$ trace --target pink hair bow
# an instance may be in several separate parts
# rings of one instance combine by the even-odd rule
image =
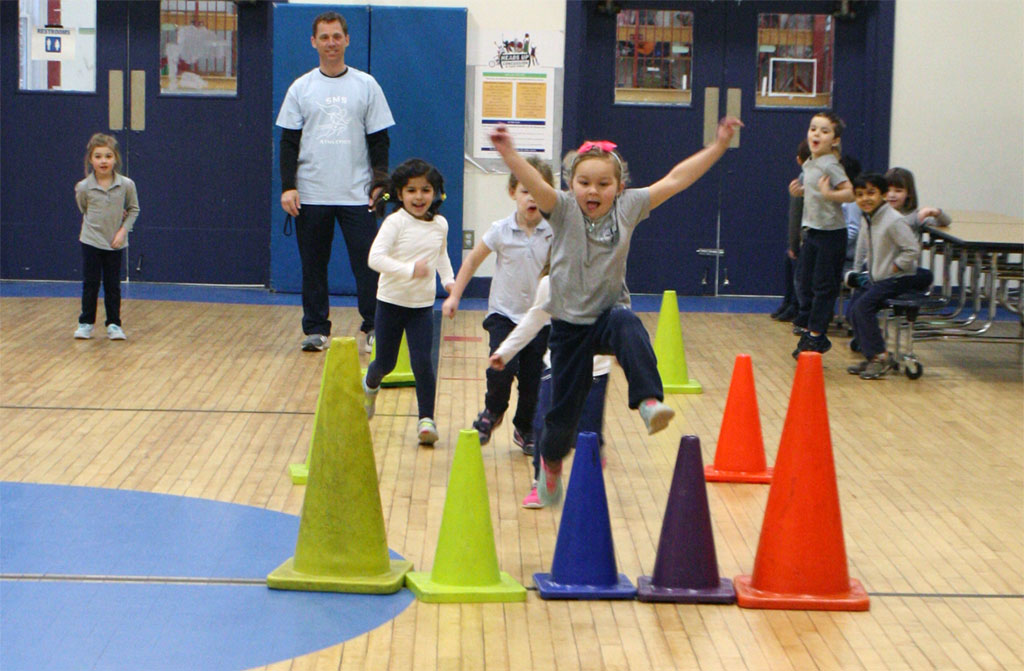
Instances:
[[[602,150],[602,151],[610,153],[617,148],[616,144],[610,141],[604,140],[597,141],[586,141],[578,148],[577,152],[580,154],[585,153],[595,148]]]

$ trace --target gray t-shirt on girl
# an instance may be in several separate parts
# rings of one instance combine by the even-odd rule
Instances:
[[[558,192],[557,204],[548,219],[554,234],[551,247],[551,296],[544,309],[556,319],[579,325],[593,324],[605,310],[617,305],[630,306],[630,300],[625,281],[626,263],[632,234],[637,224],[650,215],[650,197],[648,188],[624,190],[617,198],[610,211],[598,220],[592,221],[585,217],[573,194],[569,192]]]
[[[840,204],[826,199],[819,190],[818,183],[823,176],[828,176],[831,188],[849,180],[842,166],[832,153],[805,161],[802,168],[804,195],[802,226],[822,230],[837,230],[846,228],[846,222]]]
[[[328,77],[317,68],[296,79],[288,89],[276,122],[279,127],[294,130],[302,130],[296,178],[301,203],[317,205],[363,205],[367,203],[372,174],[366,136],[394,125],[394,120],[382,90],[374,77],[350,66],[342,76]]]

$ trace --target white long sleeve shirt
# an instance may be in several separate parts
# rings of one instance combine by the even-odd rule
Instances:
[[[550,286],[549,275],[540,279],[536,291],[534,303],[519,323],[495,351],[505,363],[512,358],[535,337],[550,321],[551,315],[543,309],[550,297]],[[614,357],[607,355],[595,355],[593,363],[593,376],[607,375],[610,371]],[[544,356],[545,364],[550,367],[550,349]]]
[[[381,274],[378,282],[377,299],[396,305],[413,308],[433,306],[436,297],[434,272],[439,276],[442,286],[449,287],[454,281],[454,273],[447,251],[448,224],[444,216],[436,215],[430,222],[415,218],[404,209],[398,209],[383,221],[369,252],[368,266]],[[413,278],[414,264],[419,260],[426,260],[430,271],[426,277]]]

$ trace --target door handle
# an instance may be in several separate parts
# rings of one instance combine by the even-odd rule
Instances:
[[[742,90],[739,88],[727,88],[726,115],[741,118],[741,112]],[[729,148],[736,148],[740,146],[740,128],[736,128],[735,132],[729,144]]]
[[[123,130],[124,126],[124,79],[122,70],[110,70],[108,73],[108,125],[109,129],[114,131]]]
[[[145,130],[145,93],[146,75],[145,70],[132,70],[130,74],[130,82],[131,86],[130,97],[130,126],[132,130],[140,131]]]
[[[705,87],[704,104],[703,134],[704,146],[708,146],[714,143],[716,138],[718,122],[719,98],[719,87]]]

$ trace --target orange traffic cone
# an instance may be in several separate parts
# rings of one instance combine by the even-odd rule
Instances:
[[[714,482],[771,483],[773,468],[767,468],[750,354],[739,354],[736,358],[717,446],[714,463],[704,468],[705,480]]]
[[[833,458],[820,353],[802,352],[799,359],[775,467],[776,473],[770,489],[752,575],[737,576],[734,581],[738,606],[751,608],[822,610],[869,610],[868,594],[858,581],[849,577]]]

